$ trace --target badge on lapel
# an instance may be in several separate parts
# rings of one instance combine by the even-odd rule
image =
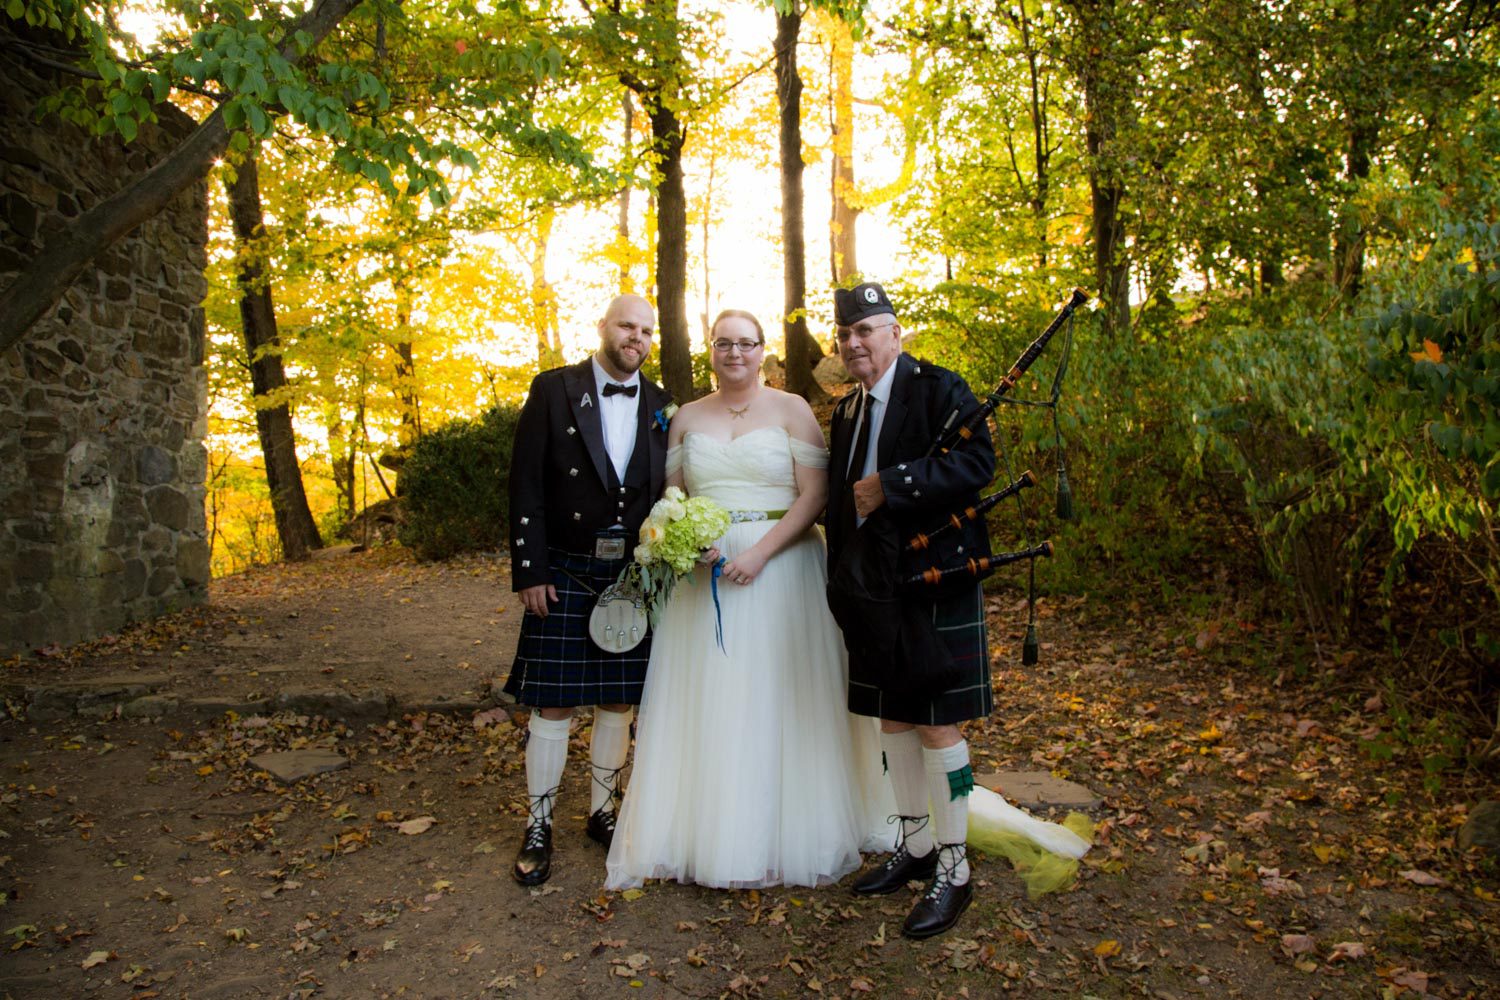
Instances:
[[[590,393],[585,392],[580,402],[580,408],[591,408],[593,404]]]
[[[658,429],[665,433],[668,430],[670,421],[677,411],[679,407],[674,403],[668,403],[666,406],[654,412],[654,421]]]

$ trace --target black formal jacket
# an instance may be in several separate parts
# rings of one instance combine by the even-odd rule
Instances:
[[[923,458],[955,407],[963,418],[978,408],[979,403],[961,376],[903,353],[895,361],[897,368],[877,447],[877,468],[885,498],[885,509],[898,528],[903,542],[918,532],[929,532],[950,514],[974,503],[994,476],[995,457],[987,424],[947,454]],[[850,458],[860,395],[856,390],[845,395],[833,411],[831,426],[830,495],[826,528],[830,568],[836,566],[841,552],[856,531],[852,493],[843,485]],[[983,519],[967,523],[959,532],[948,532],[937,552],[901,553],[897,569],[903,579],[930,567],[936,561],[988,556],[992,550]],[[972,585],[972,578],[965,576],[929,592],[935,597]]]
[[[636,542],[639,528],[665,484],[666,421],[657,415],[671,400],[664,389],[641,377],[636,442],[623,482],[618,481],[605,446],[598,398],[591,358],[583,362],[542,372],[533,380],[517,426],[509,482],[509,508],[513,590],[553,582],[548,559],[548,547],[581,554],[593,553],[596,532],[617,526],[625,531],[627,559]]]

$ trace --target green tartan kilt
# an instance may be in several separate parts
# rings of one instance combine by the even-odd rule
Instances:
[[[931,603],[934,624],[940,639],[951,655],[960,679],[954,686],[933,696],[924,696],[884,691],[879,687],[850,679],[848,705],[851,713],[915,725],[946,725],[988,716],[994,710],[982,589],[977,582],[969,591]]]

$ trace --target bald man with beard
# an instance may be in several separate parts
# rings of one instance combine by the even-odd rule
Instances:
[[[667,430],[662,411],[671,400],[666,391],[638,374],[652,347],[656,314],[640,296],[623,295],[612,300],[598,323],[599,349],[586,361],[543,372],[533,380],[517,426],[509,483],[512,586],[525,608],[517,650],[505,691],[532,709],[525,755],[530,817],[512,875],[521,885],[538,886],[550,877],[554,806],[565,765],[571,719],[576,706],[595,705],[591,750],[591,806],[585,832],[606,849],[612,839],[619,796],[619,777],[628,753],[633,708],[641,699],[651,639],[626,652],[605,652],[590,641],[587,623],[599,592],[615,581],[631,555],[638,531],[664,484]]]

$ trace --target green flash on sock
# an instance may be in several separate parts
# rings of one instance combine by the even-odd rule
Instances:
[[[967,764],[961,768],[947,773],[950,792],[950,801],[963,797],[967,797],[974,788],[974,779],[972,767]]]

